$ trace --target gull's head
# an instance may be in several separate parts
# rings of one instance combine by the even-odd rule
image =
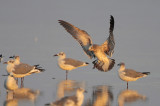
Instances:
[[[16,56],[14,57],[16,60],[20,60],[20,56]]]
[[[79,94],[80,93],[81,94],[85,92],[86,91],[82,88],[77,88],[77,93]]]
[[[13,58],[14,60],[15,56],[15,55],[11,56],[8,58]]]
[[[1,53],[0,56],[0,58],[3,58],[4,57]]]
[[[5,64],[13,64],[14,62],[14,60],[9,60],[9,61],[2,63]]]
[[[125,63],[121,62],[122,63],[117,64],[117,66],[125,66]]]
[[[91,45],[88,50],[91,51],[96,51],[97,45]]]
[[[60,53],[53,55],[56,56],[65,57],[66,56],[64,52],[60,52]]]

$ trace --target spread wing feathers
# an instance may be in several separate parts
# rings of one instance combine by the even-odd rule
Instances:
[[[66,31],[72,35],[72,37],[76,39],[82,47],[85,53],[91,58],[95,57],[94,53],[88,50],[91,45],[92,45],[92,41],[91,38],[87,32],[78,28],[71,24],[62,20],[58,20],[61,26],[62,25],[65,29]]]
[[[111,14],[110,22],[109,35],[109,36],[105,42],[101,45],[103,48],[105,53],[111,57],[111,53],[115,52],[114,51],[114,48],[115,44],[113,32],[114,28],[114,18]]]
[[[106,63],[102,61],[98,60],[96,60],[92,62],[94,65],[93,69],[96,68],[100,71],[104,72],[108,72],[109,71],[114,67],[115,61],[114,59],[110,59],[109,57],[109,63]]]

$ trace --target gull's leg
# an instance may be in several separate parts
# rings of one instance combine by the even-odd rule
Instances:
[[[68,71],[66,69],[66,81],[68,76]]]

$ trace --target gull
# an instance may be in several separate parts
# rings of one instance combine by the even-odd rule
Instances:
[[[8,61],[3,63],[3,64],[7,64],[6,69],[6,70],[8,74],[9,75],[13,70],[14,64],[14,60],[10,60]]]
[[[59,66],[62,70],[66,70],[66,79],[67,81],[68,72],[79,67],[86,66],[90,63],[84,62],[70,58],[66,58],[66,54],[64,52],[60,52],[60,53],[53,55],[55,56],[59,56],[58,60],[58,64]]]
[[[46,106],[81,106],[83,102],[84,98],[84,94],[83,94],[85,90],[82,88],[77,88],[76,93],[75,95],[71,96],[67,96],[61,99],[51,103],[47,104],[44,105]]]
[[[18,56],[12,55],[14,56],[10,56],[9,58],[13,58],[14,59],[14,63],[13,61],[14,65],[19,65],[20,63],[20,56]],[[22,83],[24,81],[24,77],[22,77],[21,80]],[[18,83],[18,79],[17,77],[17,81]],[[22,63],[21,62],[21,64],[22,64]],[[22,71],[23,71],[23,70],[22,69]]]
[[[119,67],[120,65],[120,67],[118,71],[120,79],[127,82],[127,90],[128,88],[128,82],[131,81],[135,81],[140,78],[145,77],[151,73],[149,72],[136,72],[135,70],[129,69],[125,69],[125,63],[122,62],[118,64]]]
[[[8,90],[12,91],[18,89],[18,86],[14,77],[12,76],[14,75],[8,75],[8,78],[6,79],[4,83],[4,87]]]
[[[20,56],[13,56],[14,60],[14,64],[17,65],[21,64],[20,63]],[[10,56],[10,58],[11,58],[11,57]]]
[[[97,60],[93,61],[94,67],[92,68],[96,68],[101,71],[107,72],[107,71],[112,69],[115,63],[115,60],[113,59],[108,58],[106,55],[106,54],[111,57],[114,52],[115,43],[113,34],[114,26],[114,18],[115,17],[111,16],[110,21],[109,36],[105,41],[104,43],[100,45],[96,44],[93,44],[90,36],[86,31],[82,30],[67,22],[62,20],[59,20],[60,25],[62,25],[68,33],[70,33],[74,39],[76,39],[82,47],[84,51],[90,59],[95,58],[96,56]]]
[[[20,56],[16,56],[14,55],[9,57],[14,59],[13,65],[14,64],[15,66],[22,65],[20,66],[25,66],[26,64],[25,63],[21,63],[20,60]],[[36,68],[40,69],[43,68],[38,65],[34,65]],[[22,77],[21,80],[22,83],[24,81],[24,77]],[[23,71],[22,69],[21,71]],[[17,78],[17,80],[18,80],[18,79]]]
[[[39,73],[45,71],[44,69],[40,68],[37,66],[31,66],[27,64],[21,63],[23,64],[16,65],[15,66],[14,61],[11,60],[7,62],[4,62],[4,64],[7,64],[7,68],[9,65],[10,69],[11,72],[9,73],[14,76],[16,78],[20,78],[30,75],[34,73]],[[21,85],[22,87],[23,80],[21,80]]]
[[[4,56],[1,54],[0,55],[0,64],[2,61]]]

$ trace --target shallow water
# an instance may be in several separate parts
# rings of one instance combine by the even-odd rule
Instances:
[[[160,76],[159,66],[160,54],[159,45],[160,47],[159,38],[160,40],[159,31],[160,26],[159,21],[160,17],[159,12],[159,0],[149,1],[142,0],[130,2],[126,0],[122,1],[96,1],[98,0],[80,1],[71,0],[65,1],[58,1],[54,0],[45,1],[41,0],[37,1],[28,0],[19,2],[18,0],[12,1],[5,0],[0,3],[0,46],[0,53],[5,56],[0,66],[0,106],[18,104],[18,106],[44,106],[44,104],[55,101],[65,96],[74,95],[76,87],[82,87],[88,92],[84,94],[83,106],[87,106],[99,104],[109,106],[152,106],[150,105],[159,106],[160,102],[159,100],[160,96]],[[108,36],[110,14],[115,17],[115,28],[114,32],[116,45],[115,47],[115,51],[112,58],[114,58],[116,62],[112,70],[108,72],[101,72],[93,68],[92,61],[87,57],[78,43],[66,32],[62,26],[60,26],[57,20],[62,19],[78,27],[87,31],[91,36],[94,43],[101,44]],[[46,71],[42,73],[26,76],[24,80],[24,87],[37,92],[28,95],[26,97],[13,96],[17,99],[6,100],[7,95],[6,90],[4,87],[4,82],[7,77],[2,75],[6,74],[6,65],[2,64],[4,61],[8,61],[8,57],[14,55],[19,55],[21,58],[21,62],[30,64],[31,65],[40,64]],[[68,82],[65,81],[65,71],[62,71],[57,65],[57,57],[53,57],[54,54],[61,52],[62,51],[66,52],[66,56],[91,63],[88,66],[82,67],[69,72],[68,77]],[[140,72],[152,72],[149,76],[140,79],[135,82],[129,82],[129,90],[126,90],[126,82],[120,80],[118,76],[118,68],[117,64],[121,62],[126,62],[126,68],[130,68]],[[13,98],[12,93],[10,98]]]

